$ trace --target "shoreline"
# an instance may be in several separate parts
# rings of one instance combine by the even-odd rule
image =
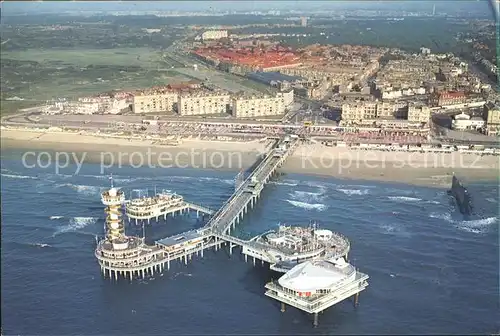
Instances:
[[[29,130],[2,130],[1,139],[2,150],[25,150],[26,162],[33,166],[35,159],[45,152],[45,158],[53,159],[54,170],[58,164],[62,168],[70,163],[82,164],[89,163],[100,163],[102,173],[109,173],[110,167],[123,166],[161,168],[197,168],[230,171],[237,171],[251,167],[260,155],[265,152],[269,142],[250,141],[244,142],[185,140],[178,146],[153,145],[151,140],[129,140],[71,133],[46,133]],[[388,152],[332,147],[317,144],[301,145],[288,159],[280,171],[287,173],[339,178],[346,181],[355,180],[390,182],[439,188],[449,188],[451,181],[451,174],[456,173],[467,183],[478,181],[498,182],[499,159],[495,156],[483,156],[461,153],[426,153]]]

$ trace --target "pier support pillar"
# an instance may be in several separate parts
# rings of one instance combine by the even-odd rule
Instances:
[[[245,260],[246,263],[248,258],[247,254],[246,253],[244,256]]]
[[[168,258],[167,261],[167,270],[171,269],[170,268],[170,258]]]
[[[359,292],[355,294],[354,299],[354,307],[357,307],[359,304]]]
[[[256,259],[257,258],[253,257],[253,264],[255,267],[256,263]]]
[[[166,222],[167,214],[168,213],[165,213],[164,215],[164,219]]]
[[[281,302],[281,312],[285,312],[285,307],[286,307],[285,303]]]
[[[313,316],[314,314],[313,321],[313,326],[316,328],[318,325],[318,313],[314,313]]]
[[[204,245],[202,241],[201,245],[201,249],[200,254],[201,252],[201,257],[203,258],[204,249]]]

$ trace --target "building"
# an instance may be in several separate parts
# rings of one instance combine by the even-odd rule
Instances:
[[[500,133],[500,107],[495,104],[490,102],[491,103],[486,104],[485,107],[486,130],[486,134],[491,135],[499,135]]]
[[[247,97],[243,96],[233,98],[232,103],[232,113],[234,117],[241,118],[250,118],[271,116],[284,114],[286,108],[284,96],[279,94],[275,97],[264,96],[260,97],[252,96]]]
[[[457,130],[478,130],[484,127],[485,123],[485,122],[482,118],[476,117],[471,118],[470,116],[462,112],[454,117],[454,119],[452,122],[452,129]]]
[[[178,93],[174,92],[162,92],[164,93],[148,94],[141,94],[134,95],[132,102],[132,111],[135,113],[151,113],[166,112],[170,112],[174,111],[175,106],[178,100]]]
[[[179,95],[177,111],[181,116],[190,115],[224,114],[229,112],[230,94],[223,92],[206,92],[202,91],[198,92]]]
[[[431,54],[431,50],[429,48],[421,47],[420,50],[421,54],[425,56],[429,55]]]
[[[205,31],[201,36],[202,40],[214,40],[226,38],[228,37],[228,33],[227,30],[211,30],[209,31]]]
[[[430,102],[432,106],[442,106],[462,104],[466,103],[467,99],[467,96],[465,92],[434,92],[430,97]]]
[[[341,111],[342,120],[348,122],[360,122],[365,119],[375,119],[377,116],[377,102],[354,102],[356,103],[343,104],[342,107],[342,113]]]
[[[302,17],[301,16],[300,21],[302,27],[306,27],[307,25],[307,17]]]
[[[407,118],[408,112],[408,106],[406,102],[402,101],[380,101],[377,105],[377,118]]]
[[[279,72],[271,72],[273,71],[266,72],[261,71],[257,72],[251,72],[246,75],[249,79],[274,87],[278,88],[280,90],[285,90],[289,89],[294,86],[304,84],[310,82],[307,80],[299,76],[294,76],[283,74]]]
[[[284,312],[286,305],[297,308],[314,316],[314,326],[318,326],[318,313],[350,297],[354,298],[354,304],[357,305],[359,293],[368,286],[368,275],[360,272],[342,257],[334,260],[317,260],[304,262],[297,265],[276,281],[269,282],[265,286],[266,290],[265,295],[281,302],[281,311]]]
[[[408,107],[408,115],[407,119],[411,122],[415,122],[428,123],[431,115],[431,111],[429,106],[422,104],[415,104],[411,103]]]
[[[99,102],[88,102],[73,101],[69,102],[59,102],[55,103],[55,107],[59,109],[60,113],[71,114],[94,114],[99,112],[100,106]]]
[[[283,103],[284,101],[285,108],[292,105],[294,101],[294,92],[293,90],[290,90],[286,91],[280,92],[275,95],[279,98],[283,98]]]

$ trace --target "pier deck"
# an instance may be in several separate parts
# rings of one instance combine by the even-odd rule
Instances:
[[[136,224],[140,220],[147,220],[148,222],[152,219],[156,218],[157,222],[160,217],[164,217],[164,219],[171,214],[175,216],[178,213],[182,214],[186,212],[193,211],[197,212],[196,213],[198,217],[200,213],[207,215],[212,215],[214,211],[204,206],[184,201],[177,205],[164,207],[158,206],[150,210],[146,211],[141,211],[133,210],[127,207],[125,213],[128,218],[129,222],[132,220],[136,220]],[[130,201],[127,201],[126,204],[130,204]]]

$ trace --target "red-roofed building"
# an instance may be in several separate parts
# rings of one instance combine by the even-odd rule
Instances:
[[[434,106],[443,106],[461,104],[465,103],[467,100],[467,94],[464,92],[454,92],[448,91],[450,92],[438,92],[433,94],[430,98],[430,103]]]

